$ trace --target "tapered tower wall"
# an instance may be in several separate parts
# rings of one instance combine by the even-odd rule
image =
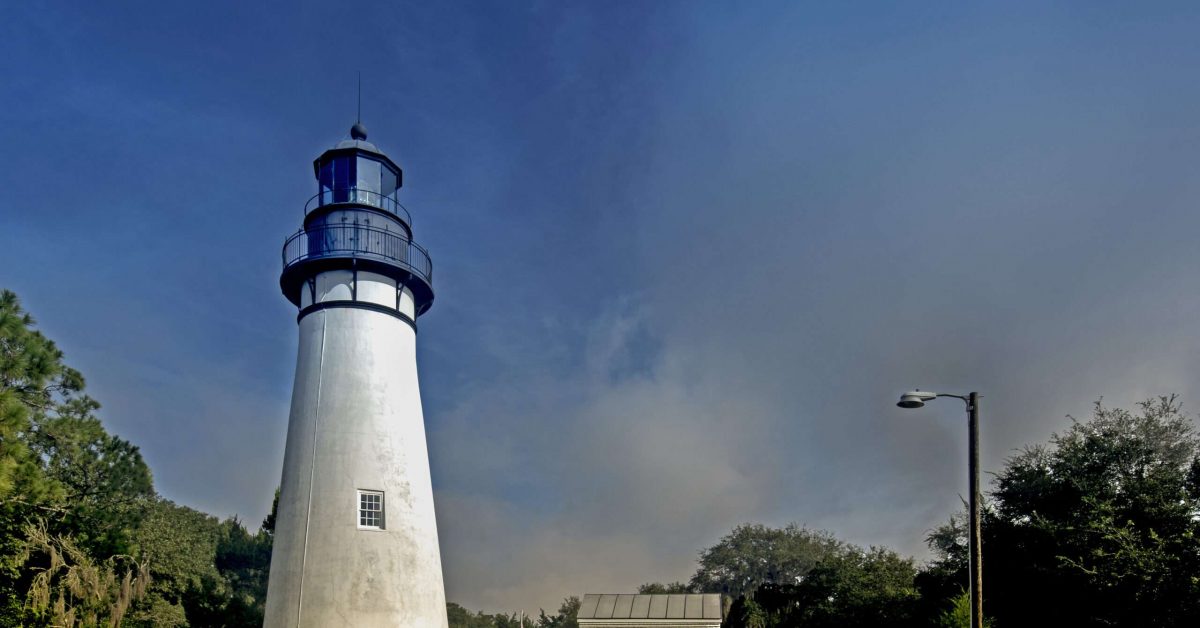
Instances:
[[[300,342],[271,570],[266,627],[388,626],[446,627],[444,590],[415,353],[415,331],[407,322],[386,313],[351,307],[332,307],[310,313],[299,322]],[[359,529],[357,491],[378,491],[384,495],[384,530]]]

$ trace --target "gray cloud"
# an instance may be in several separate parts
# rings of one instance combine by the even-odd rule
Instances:
[[[1187,278],[1200,261],[1192,244],[1197,190],[1177,163],[1195,162],[1197,146],[1181,147],[1141,117],[1167,85],[1150,76],[1133,81],[1112,98],[1096,100],[1094,86],[1045,40],[1040,51],[1011,55],[954,40],[899,37],[887,53],[786,47],[794,32],[767,31],[757,45],[779,55],[760,65],[753,51],[680,67],[652,96],[663,113],[649,133],[646,169],[620,185],[637,274],[622,292],[598,295],[592,312],[556,334],[583,348],[576,369],[526,374],[518,365],[499,393],[475,390],[457,407],[484,419],[458,430],[448,415],[433,448],[461,453],[440,475],[452,488],[482,476],[485,496],[449,498],[442,520],[476,507],[522,532],[502,535],[528,585],[481,583],[489,546],[472,546],[466,563],[457,549],[473,523],[445,525],[448,585],[463,601],[495,609],[516,598],[549,607],[562,595],[627,589],[650,579],[687,579],[698,551],[740,521],[802,522],[862,544],[885,544],[923,558],[925,533],[959,508],[965,488],[965,421],[958,401],[944,400],[919,413],[896,409],[896,395],[912,387],[984,392],[984,468],[996,472],[1013,451],[1067,426],[1067,413],[1085,417],[1096,397],[1123,406],[1157,393],[1193,393],[1196,357],[1186,338],[1196,335],[1197,300]],[[934,59],[963,53],[983,74],[946,86]],[[551,504],[511,498],[493,508],[488,496],[544,491]],[[716,40],[698,35],[685,58],[711,58]],[[720,34],[740,40],[762,24],[733,21]],[[472,469],[472,452],[494,449],[484,468]],[[622,368],[629,354],[638,354],[642,369]],[[540,342],[537,331],[508,342]]]

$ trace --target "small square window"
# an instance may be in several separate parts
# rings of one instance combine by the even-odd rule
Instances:
[[[369,529],[380,530],[385,529],[384,520],[383,492],[358,490],[358,528],[363,529]]]

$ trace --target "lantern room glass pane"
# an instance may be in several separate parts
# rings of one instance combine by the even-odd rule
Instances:
[[[361,191],[366,191],[372,193],[366,196],[373,196],[377,198],[380,193],[382,164],[375,160],[362,157],[357,158],[357,171],[356,175],[357,183],[356,187]]]
[[[383,167],[381,174],[381,187],[380,192],[383,196],[395,199],[396,186],[397,180],[396,173],[389,168]]]
[[[330,193],[333,188],[333,172],[334,170],[332,162],[325,162],[321,164],[319,174],[319,191],[321,195],[321,199],[320,203],[324,204],[330,201]]]
[[[334,171],[334,202],[345,202],[349,201],[350,191],[354,186],[355,181],[354,176],[354,159],[351,157],[340,157],[332,160]]]

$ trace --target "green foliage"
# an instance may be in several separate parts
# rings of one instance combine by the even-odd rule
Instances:
[[[33,318],[23,311],[14,293],[0,290],[0,624],[15,625],[27,620],[26,593],[32,585],[34,573],[27,568],[36,540],[29,538],[31,530],[46,529],[49,520],[48,536],[60,538],[54,523],[71,512],[64,507],[66,488],[46,473],[30,442],[39,425],[53,418],[59,405],[70,401],[83,387],[82,376],[62,363],[62,354],[52,342],[33,328]]]
[[[129,552],[130,536],[140,520],[147,504],[154,496],[151,474],[137,447],[105,431],[100,421],[92,414],[100,406],[88,396],[67,398],[54,405],[51,411],[40,415],[33,429],[26,436],[29,447],[39,461],[41,474],[57,487],[55,505],[67,511],[56,520],[55,528],[61,533],[72,534],[76,542],[96,556]]]
[[[834,626],[851,625],[874,626],[906,626],[912,624],[915,602],[919,597],[914,584],[916,569],[912,561],[884,548],[872,548],[866,551],[850,546],[837,555],[820,563],[796,586],[797,597],[801,600],[798,625],[811,626]]]
[[[518,612],[510,615],[502,614],[485,614],[481,612],[474,613],[451,601],[447,606],[447,612],[449,628],[521,628],[522,617]],[[532,618],[525,617],[524,622],[525,628],[531,628],[537,624]]]
[[[564,600],[557,614],[547,615],[544,610],[540,610],[538,618],[523,616],[519,613],[507,614],[487,614],[480,612],[472,612],[453,602],[447,603],[448,628],[578,628],[577,615],[581,602],[578,597],[572,596]]]
[[[1002,625],[1149,626],[1188,626],[1200,624],[1200,546],[1197,542],[1200,502],[1196,484],[1200,442],[1175,397],[1162,397],[1139,404],[1137,413],[1096,404],[1091,420],[1075,423],[1064,433],[1054,435],[1048,444],[1029,447],[1012,458],[996,479],[991,504],[983,519],[984,610]],[[938,533],[944,556],[931,565],[920,586],[925,594],[946,600],[948,588],[957,591],[966,580],[965,542],[944,543],[949,536],[961,537],[961,531],[944,530]]]
[[[734,603],[725,624],[729,628],[780,626],[812,627],[857,626],[901,627],[921,625],[917,620],[916,603],[919,597],[914,585],[916,568],[912,561],[884,548],[863,549],[840,542],[834,550],[810,569],[793,584],[765,583],[757,587],[751,594],[739,597]]]
[[[945,611],[938,615],[933,625],[937,628],[971,628],[971,605],[969,592],[964,589],[957,595],[950,599]],[[984,617],[984,628],[992,628],[994,623],[990,618]]]
[[[560,606],[558,613],[553,615],[547,615],[544,610],[540,610],[537,626],[540,628],[578,628],[578,612],[581,606],[582,602],[580,598],[576,596],[570,596],[565,598]]]
[[[491,616],[486,616],[481,612],[473,614],[468,610],[458,604],[451,602],[447,602],[447,612],[449,628],[492,628],[494,625]]]
[[[223,521],[161,499],[154,492],[151,475],[137,447],[107,432],[95,414],[100,404],[83,394],[83,376],[64,364],[62,353],[38,331],[11,291],[0,293],[0,625],[55,626],[127,625],[131,626],[261,626],[272,535],[270,528],[252,536],[236,519]],[[271,516],[263,527],[274,528]]]
[[[275,491],[270,511],[261,524],[260,529],[261,532],[273,538],[275,530],[279,504],[280,490],[278,487]]]
[[[33,328],[34,319],[22,310],[15,293],[0,290],[0,503],[8,510],[31,507],[43,498],[56,497],[54,486],[41,477],[36,459],[29,447],[27,436],[34,427],[34,419],[52,410],[56,395],[70,395],[82,389],[83,380],[79,373],[62,364],[62,354],[53,343]]]
[[[728,614],[723,624],[723,628],[766,628],[778,622],[778,617],[770,617],[767,611],[756,601],[755,595],[739,597],[732,605]]]
[[[222,607],[227,626],[260,626],[264,612],[273,536],[271,531],[262,530],[253,535],[234,518],[222,522],[216,549],[216,565],[225,583],[225,589],[228,593]]]
[[[168,617],[182,617],[187,624],[197,626],[259,626],[262,622],[270,557],[270,535],[263,532],[251,535],[236,519],[220,521],[209,515],[159,499],[149,510],[136,536],[139,553],[150,565],[152,577],[150,603],[140,605],[135,609],[133,625],[158,626],[167,625]]]
[[[21,560],[30,566],[32,576],[24,610],[26,622],[37,624],[47,622],[53,626],[73,627],[120,626],[131,605],[146,596],[149,573],[145,564],[125,555],[110,556],[102,561],[96,561],[69,539],[52,535],[43,525],[29,525],[26,531],[26,542]]]
[[[104,597],[95,591],[87,596],[58,595],[65,590],[58,584],[88,573],[103,581],[106,566],[119,556],[128,554],[129,529],[137,523],[137,504],[153,494],[149,472],[135,446],[107,434],[92,414],[100,405],[82,393],[84,382],[80,374],[63,363],[62,354],[52,342],[33,328],[33,318],[22,310],[14,293],[0,291],[0,597],[6,601],[0,608],[0,621],[29,621],[27,613],[56,618],[58,622],[83,621],[99,612],[84,602]],[[74,558],[60,570],[49,570],[54,555]],[[37,603],[52,591],[56,608],[49,611]]]
[[[150,564],[153,581],[151,587],[155,596],[172,605],[183,608],[185,599],[193,592],[202,591],[207,583],[213,582],[219,578],[215,560],[219,523],[215,518],[188,508],[178,506],[166,500],[157,500],[147,508],[144,519],[136,530],[135,539],[138,554]]]
[[[655,582],[653,583],[646,583],[639,586],[637,590],[638,594],[684,594],[692,592],[691,587],[687,584],[680,582],[675,582],[664,584]]]
[[[708,593],[721,593],[735,597],[751,593],[762,584],[795,584],[820,562],[835,556],[844,549],[843,544],[826,532],[809,530],[794,524],[781,528],[771,528],[758,524],[745,524],[737,527],[715,545],[701,552],[698,569],[688,585],[692,591]]]

